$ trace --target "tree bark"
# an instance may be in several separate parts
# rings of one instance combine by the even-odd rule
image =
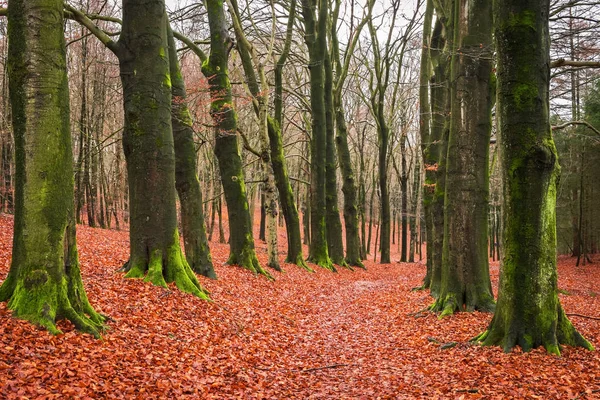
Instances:
[[[498,55],[498,87],[499,141],[502,164],[503,197],[502,258],[498,300],[496,311],[487,331],[477,338],[486,345],[501,345],[506,352],[518,345],[525,351],[543,345],[548,353],[560,354],[560,344],[579,346],[592,350],[593,346],[578,333],[565,314],[558,297],[556,258],[556,225],[555,204],[559,168],[556,151],[549,122],[549,86],[550,72],[548,19],[549,11],[549,0],[498,0],[495,4],[495,36]]]
[[[193,121],[188,107],[186,89],[180,68],[173,33],[169,24],[168,30],[169,56],[172,98],[171,105],[171,121],[173,134],[175,157],[175,184],[181,207],[181,222],[186,260],[193,271],[212,279],[217,278],[213,265],[207,238],[203,205],[203,198],[197,174],[197,158],[194,143]]]
[[[164,0],[123,0],[123,25],[119,43],[119,56],[123,95],[125,120],[123,143],[128,173],[130,208],[130,259],[126,267],[127,277],[142,278],[165,288],[169,282],[174,282],[180,290],[204,298],[208,298],[186,260],[181,249],[177,224],[175,179],[175,158],[171,118],[172,83],[169,71],[169,60],[167,26]]]
[[[305,40],[309,53],[309,64],[311,103],[312,125],[311,156],[311,168],[310,209],[311,237],[309,249],[309,260],[323,268],[335,271],[328,252],[326,229],[326,148],[327,144],[324,86],[324,70],[323,65],[325,57],[326,47],[327,11],[327,2],[320,2],[318,20],[316,16],[316,2],[312,0],[302,0],[302,7],[305,29]]]
[[[433,0],[427,0],[423,26],[423,36],[421,56],[419,98],[419,131],[421,143],[421,149],[423,161],[423,168],[425,173],[422,192],[426,237],[426,272],[422,286],[418,289],[426,289],[430,287],[432,269],[433,231],[432,209],[431,204],[433,191],[431,190],[434,183],[434,173],[433,168],[435,164],[435,160],[430,152],[431,142],[431,114],[432,114],[429,90],[429,85],[432,72],[430,48],[432,44],[431,39],[432,34],[433,6]]]
[[[98,337],[103,328],[104,317],[97,313],[90,304],[82,281],[75,238],[73,161],[70,126],[69,97],[63,24],[63,2],[59,0],[12,0],[8,6],[9,42],[8,60],[13,124],[15,140],[16,172],[15,212],[12,261],[8,275],[0,288],[0,301],[8,300],[8,308],[13,310],[13,316],[30,321],[45,328],[54,334],[60,333],[55,320],[63,318],[72,322],[77,329]]]
[[[491,111],[493,103],[493,85],[495,80],[492,74],[492,11],[491,2],[484,0],[454,0],[451,21],[454,36],[452,42],[450,134],[447,147],[444,216],[444,231],[440,295],[431,309],[445,316],[457,311],[467,310],[494,311],[494,302],[489,272],[489,260],[487,252],[489,184],[489,145],[491,130]]]
[[[224,13],[223,2],[219,0],[208,0],[206,4],[208,13],[209,25],[211,36],[211,50],[210,57],[202,63],[202,72],[208,79],[211,97],[211,115],[215,124],[215,154],[218,160],[222,183],[226,201],[229,220],[230,235],[229,239],[230,253],[227,263],[233,265],[238,265],[249,270],[254,273],[259,273],[271,278],[270,274],[261,266],[256,256],[250,215],[242,166],[242,162],[237,135],[237,118],[233,103],[231,87],[228,71],[228,47],[231,42],[227,30],[227,24]]]
[[[446,145],[449,132],[449,125],[447,121],[449,114],[449,68],[447,60],[450,54],[444,30],[445,20],[442,13],[438,11],[438,18],[432,35],[431,48],[431,54],[434,74],[431,79],[431,108],[432,112],[431,129],[427,159],[429,160],[427,169],[433,174],[428,178],[426,185],[430,195],[431,210],[432,239],[428,244],[431,248],[431,268],[430,293],[435,299],[439,295],[441,284],[441,272],[443,243],[445,180],[445,171]]]
[[[324,91],[326,122],[326,157],[325,161],[326,173],[326,226],[328,251],[332,262],[343,267],[348,267],[344,257],[343,241],[342,234],[342,227],[338,205],[337,170],[337,164],[335,144],[334,108],[333,93],[334,88],[332,64],[328,53],[326,50],[324,61],[324,72],[325,78]]]

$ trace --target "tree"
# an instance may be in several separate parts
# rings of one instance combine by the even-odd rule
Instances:
[[[325,166],[327,141],[326,136],[326,118],[324,84],[325,80],[324,71],[325,54],[327,50],[327,13],[328,5],[326,1],[321,1],[318,8],[318,20],[316,15],[317,3],[313,0],[302,0],[302,10],[305,28],[305,41],[309,54],[310,92],[310,100],[312,120],[311,161],[311,186],[310,207],[311,239],[309,249],[309,260],[322,267],[331,270],[335,270],[328,253],[326,229],[326,170]]]
[[[202,298],[206,297],[181,250],[177,225],[175,175],[175,157],[171,119],[172,87],[170,70],[167,29],[168,23],[165,11],[164,0],[145,1],[137,0],[123,0],[123,26],[118,45],[118,54],[122,79],[125,122],[123,142],[129,180],[130,212],[130,258],[127,269],[127,277],[139,278],[144,277],[156,285],[165,286],[169,282],[174,282],[182,291],[192,293]]]
[[[439,295],[441,283],[444,223],[445,172],[447,141],[449,133],[448,117],[450,112],[449,74],[450,70],[448,61],[451,56],[449,39],[451,35],[447,8],[442,4],[435,3],[436,20],[431,39],[430,53],[431,67],[433,72],[430,81],[431,130],[424,158],[426,175],[425,192],[426,203],[430,206],[431,235],[428,239],[428,247],[431,247],[431,264],[429,276],[429,285],[430,293],[435,299]]]
[[[492,68],[492,11],[491,2],[484,0],[453,0],[451,21],[454,35],[452,43],[450,132],[446,160],[446,186],[444,204],[444,231],[440,293],[432,309],[446,315],[463,309],[493,311],[494,302],[490,278],[487,248],[488,224],[489,174],[489,145],[491,130],[492,86],[494,82]]]
[[[263,63],[258,60],[256,52],[253,46],[247,39],[242,26],[242,22],[237,0],[230,0],[228,3],[237,41],[237,46],[247,80],[247,84],[252,97],[253,105],[258,121],[260,151],[253,150],[262,161],[263,177],[261,201],[261,216],[263,208],[266,215],[267,239],[268,266],[278,271],[282,270],[278,260],[278,243],[277,224],[278,208],[277,189],[275,185],[275,176],[271,159],[270,147],[268,131],[268,97],[269,89]],[[271,58],[269,54],[266,58]]]
[[[173,133],[175,156],[175,183],[181,206],[181,213],[182,231],[184,242],[186,259],[193,271],[210,278],[217,279],[207,239],[204,213],[203,208],[202,192],[196,171],[197,167],[194,140],[193,121],[188,107],[185,83],[180,69],[172,30],[168,23],[169,60],[172,91],[172,101],[171,120]]]
[[[25,319],[44,327],[54,334],[61,333],[55,325],[57,319],[68,319],[77,329],[99,337],[105,318],[94,310],[89,302],[82,282],[75,235],[73,160],[70,129],[69,98],[63,25],[63,2],[59,0],[11,0],[8,6],[9,33],[8,73],[15,143],[16,167],[15,213],[12,262],[8,276],[0,288],[0,301],[8,301],[8,308],[13,310],[13,316]]]
[[[191,116],[187,105],[185,85],[177,60],[174,46],[174,42],[170,38],[172,31],[166,18],[166,39],[168,47],[169,54],[161,55],[162,59],[167,59],[169,63],[168,68],[169,82],[172,88],[170,113],[171,117],[171,128],[170,143],[174,147],[175,163],[175,169],[174,178],[176,190],[181,202],[182,227],[184,235],[184,243],[186,250],[185,260],[188,267],[182,267],[195,287],[197,279],[186,271],[189,267],[199,273],[210,278],[216,278],[206,236],[206,229],[204,225],[204,214],[202,208],[202,199],[199,182],[196,173],[196,163]],[[115,42],[103,31],[97,27],[87,15],[66,4],[65,8],[73,18],[83,25],[117,56],[121,68],[130,56],[122,42]],[[101,19],[123,25],[122,20],[93,14],[92,18]],[[124,270],[130,270],[132,265],[128,262],[125,266]],[[185,282],[187,278],[178,273],[179,277]]]
[[[485,345],[501,345],[506,352],[518,345],[526,351],[543,345],[548,353],[560,354],[560,344],[579,346],[592,350],[593,346],[578,333],[565,314],[558,297],[556,258],[556,223],[555,206],[557,185],[560,171],[549,121],[549,88],[550,70],[548,18],[550,0],[497,0],[494,8],[496,49],[498,53],[498,99],[500,155],[502,162],[502,180],[503,190],[502,259],[497,308],[487,331],[477,338]]]
[[[343,209],[345,229],[346,249],[345,261],[348,265],[364,268],[361,258],[361,245],[359,235],[358,191],[355,174],[348,144],[348,131],[342,98],[342,94],[354,50],[359,39],[363,27],[371,17],[373,2],[369,1],[367,5],[367,13],[358,24],[354,32],[350,33],[350,41],[343,53],[343,58],[340,54],[340,46],[337,32],[341,1],[336,0],[332,16],[332,27],[330,31],[331,39],[331,56],[335,69],[333,92],[333,106],[335,114],[336,133],[335,140],[342,178],[342,190],[344,197],[344,205]]]
[[[290,4],[284,47],[275,65],[274,78],[275,87],[274,100],[275,115],[273,119],[268,116],[268,130],[271,153],[271,161],[273,165],[278,191],[286,226],[288,244],[287,261],[309,270],[302,254],[302,245],[300,231],[300,220],[288,174],[287,165],[283,149],[282,136],[283,112],[283,68],[289,55],[292,40],[293,26],[295,20],[297,0],[291,0]]]
[[[128,173],[130,208],[130,258],[124,267],[127,272],[126,277],[141,278],[166,288],[167,283],[174,282],[179,289],[202,298],[208,298],[191,269],[181,249],[177,224],[175,176],[175,153],[171,120],[172,102],[168,36],[168,21],[165,11],[164,0],[123,0],[123,12],[122,31],[118,42],[114,42],[106,33],[101,30],[83,13],[67,5],[67,10],[115,54],[119,61],[123,91],[124,117],[123,146]]]

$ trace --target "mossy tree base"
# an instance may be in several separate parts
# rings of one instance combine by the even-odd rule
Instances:
[[[440,318],[459,312],[464,311],[471,312],[475,311],[488,312],[493,312],[495,309],[495,303],[493,297],[489,294],[476,293],[478,291],[472,291],[471,293],[461,292],[446,292],[445,294],[438,296],[436,300],[428,309],[431,311],[440,313]]]
[[[258,260],[254,249],[243,249],[239,254],[231,253],[226,263],[228,265],[236,265],[248,270],[253,273],[263,275],[270,280],[274,280],[273,276],[267,271],[263,268]]]
[[[588,350],[594,350],[593,345],[584,338],[575,328],[566,316],[562,307],[558,304],[553,315],[547,316],[551,318],[543,320],[542,315],[538,319],[538,323],[532,324],[522,320],[510,319],[495,316],[487,330],[472,340],[486,346],[501,346],[505,352],[511,351],[514,347],[519,346],[526,352],[538,347],[544,347],[548,353],[553,354],[560,355],[561,345],[566,345],[574,347],[582,347]],[[549,325],[546,329],[540,329],[540,324]]]
[[[150,282],[157,286],[166,287],[168,283],[173,283],[183,292],[192,294],[202,299],[209,300],[208,292],[203,288],[184,257],[179,244],[179,238],[176,234],[174,243],[165,250],[155,249],[149,252],[149,256],[134,254],[128,264],[126,278],[143,278],[145,282]]]
[[[311,273],[315,271],[314,270],[308,266],[302,255],[303,254],[299,254],[292,258],[290,258],[289,254],[285,261],[286,263],[290,263],[296,265],[301,268],[306,270]]]
[[[307,261],[315,264],[320,267],[333,272],[337,272],[336,268],[335,267],[330,258],[326,255],[322,256],[310,256]]]
[[[76,329],[82,332],[88,333],[99,339],[105,328],[104,323],[106,318],[94,310],[87,297],[77,268],[70,268],[74,271],[66,277],[61,277],[58,281],[44,269],[34,269],[18,278],[7,278],[0,290],[0,301],[8,300],[8,307],[13,313],[13,317],[26,320],[44,328],[54,335],[63,333],[56,326],[56,322],[62,319],[72,322]]]

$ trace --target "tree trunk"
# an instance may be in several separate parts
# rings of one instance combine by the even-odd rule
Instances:
[[[206,1],[211,37],[211,50],[210,57],[202,64],[202,72],[209,82],[211,98],[211,115],[215,124],[215,154],[218,160],[222,183],[226,201],[229,220],[230,235],[229,239],[230,253],[227,263],[231,265],[238,265],[255,273],[262,274],[270,278],[268,272],[263,269],[256,256],[254,242],[239,145],[236,133],[237,129],[237,118],[232,99],[231,86],[228,71],[228,47],[231,42],[227,32],[227,23],[224,13],[223,1],[218,0],[210,0]]]
[[[406,153],[406,135],[404,134],[400,140],[401,158],[401,176],[400,178],[402,202],[401,207],[401,254],[400,262],[407,262],[408,240],[408,222],[407,218],[408,212],[408,180],[409,178],[407,170]]]
[[[503,192],[502,259],[498,301],[496,311],[487,331],[478,338],[484,345],[501,345],[506,352],[518,345],[525,351],[542,345],[548,353],[560,354],[560,344],[579,346],[592,350],[593,346],[578,333],[565,314],[558,297],[556,258],[556,224],[555,205],[559,165],[549,122],[549,84],[550,74],[548,18],[549,12],[549,0],[498,0],[495,4],[495,36],[498,55],[498,89],[499,137],[502,170]]]
[[[325,162],[326,170],[326,226],[328,251],[332,262],[343,267],[348,267],[344,257],[343,241],[342,234],[342,227],[338,205],[337,172],[337,164],[335,142],[334,110],[333,91],[333,73],[331,60],[326,50],[324,61],[324,68],[325,76],[324,91],[326,122],[326,158]]]
[[[442,316],[465,310],[494,311],[494,301],[489,273],[489,260],[487,252],[489,181],[489,145],[491,130],[491,111],[493,103],[492,48],[492,4],[486,0],[454,0],[451,23],[453,27],[451,78],[451,113],[446,165],[444,229],[441,286],[439,297],[432,307],[433,311],[442,311]]]
[[[292,39],[293,27],[296,11],[296,0],[291,0],[284,48],[275,67],[275,92],[274,96],[275,116],[274,120],[268,117],[268,132],[271,152],[270,156],[282,210],[286,225],[288,249],[286,261],[310,270],[305,261],[302,252],[302,243],[300,231],[300,220],[287,170],[287,165],[283,148],[281,127],[283,126],[283,68],[289,54]],[[305,237],[305,243],[309,242]]]
[[[69,97],[63,24],[63,2],[59,0],[11,0],[8,6],[9,41],[8,64],[16,159],[16,202],[12,261],[8,276],[0,288],[0,301],[8,300],[8,308],[13,310],[13,316],[30,321],[47,329],[54,334],[61,333],[56,326],[56,319],[65,318],[72,322],[77,329],[99,337],[105,319],[93,309],[89,302],[82,282],[75,238],[73,161],[70,126]]]
[[[430,48],[432,44],[431,38],[431,34],[433,15],[433,0],[427,0],[423,26],[423,36],[421,56],[419,98],[419,129],[421,144],[421,149],[423,161],[424,177],[422,197],[425,221],[426,241],[426,272],[421,289],[425,289],[430,287],[432,270],[433,230],[432,208],[431,205],[433,192],[431,187],[435,185],[434,175],[435,171],[433,169],[436,162],[431,151],[431,115],[432,113],[429,92],[429,84],[432,73],[431,68],[431,53]]]
[[[326,232],[326,148],[327,144],[324,84],[325,83],[323,66],[326,49],[327,12],[328,2],[321,2],[319,6],[319,14],[318,23],[316,19],[316,2],[312,0],[302,0],[302,7],[305,29],[305,42],[309,51],[309,65],[312,121],[311,160],[311,190],[310,207],[311,239],[309,249],[309,260],[323,268],[336,271],[329,257]]]
[[[439,16],[432,35],[431,54],[434,70],[434,74],[431,80],[431,106],[432,114],[430,142],[428,152],[428,160],[435,162],[428,167],[433,173],[433,182],[427,185],[431,193],[432,240],[427,244],[431,246],[431,270],[430,293],[435,299],[439,295],[441,284],[441,274],[444,228],[444,213],[446,144],[449,132],[449,125],[447,121],[449,114],[449,66],[447,61],[451,54],[445,36],[444,19]]]
[[[197,157],[194,144],[194,134],[192,117],[188,108],[186,90],[177,55],[177,51],[171,28],[168,25],[169,56],[172,98],[171,107],[171,121],[173,134],[175,157],[175,184],[181,207],[181,223],[186,259],[192,270],[211,279],[217,278],[214,268],[206,234],[205,221],[203,207],[203,198],[197,174]]]
[[[177,224],[175,177],[175,159],[171,117],[171,77],[169,70],[168,35],[164,0],[123,0],[123,27],[119,42],[120,52],[119,57],[123,94],[125,123],[123,137],[123,144],[128,174],[130,206],[130,259],[126,267],[127,273],[126,277],[141,278],[163,287],[173,281],[180,290],[204,298],[208,298],[186,260],[181,249]]]

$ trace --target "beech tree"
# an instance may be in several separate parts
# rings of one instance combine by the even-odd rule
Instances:
[[[208,298],[189,265],[181,249],[177,224],[175,174],[175,152],[171,119],[172,107],[172,86],[169,57],[168,26],[164,0],[143,1],[139,0],[123,0],[123,12],[122,31],[118,41],[114,41],[81,12],[66,4],[66,8],[116,55],[119,61],[123,91],[124,119],[123,146],[128,173],[130,208],[130,258],[124,267],[126,277],[142,278],[157,285],[166,287],[167,283],[174,282],[179,289],[202,298]]]
[[[493,311],[494,302],[490,279],[487,249],[488,228],[489,156],[489,145],[491,130],[492,86],[495,82],[492,70],[492,5],[488,0],[454,0],[451,4],[449,23],[453,25],[451,72],[451,97],[450,128],[447,149],[444,208],[444,231],[441,272],[441,285],[439,295],[431,310],[442,312],[442,316],[463,310]]]
[[[62,333],[56,326],[56,320],[66,319],[72,322],[77,329],[99,337],[105,318],[93,309],[89,301],[81,277],[75,231],[73,161],[70,126],[69,101],[63,21],[63,2],[59,0],[11,0],[8,6],[9,34],[8,65],[9,85],[15,143],[16,169],[15,210],[12,262],[6,279],[0,288],[0,301],[8,300],[8,308],[13,310],[13,316],[25,319],[44,327],[54,334]]]
[[[558,297],[556,258],[556,193],[560,169],[549,121],[549,89],[550,71],[548,18],[550,0],[496,0],[494,8],[494,24],[496,49],[498,53],[498,84],[499,142],[502,167],[503,200],[502,233],[502,256],[498,300],[494,316],[487,330],[476,339],[487,345],[501,345],[506,352],[518,345],[526,351],[543,345],[548,353],[560,354],[560,344],[579,346],[592,350],[593,346],[581,336],[566,316]]]
[[[302,12],[304,19],[305,35],[304,39],[309,52],[310,98],[312,121],[311,158],[310,218],[311,228],[311,239],[309,249],[309,261],[329,270],[335,270],[330,258],[327,245],[326,206],[326,165],[325,167],[327,141],[325,99],[325,92],[324,88],[325,80],[324,66],[327,47],[327,35],[328,3],[322,0],[317,6],[317,2],[313,0],[302,0]]]

